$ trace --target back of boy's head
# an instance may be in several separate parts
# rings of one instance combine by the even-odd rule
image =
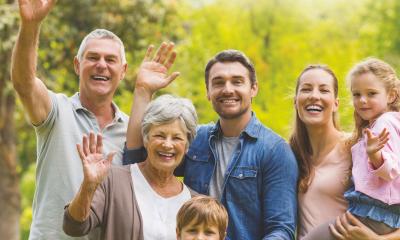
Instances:
[[[226,210],[224,206],[217,200],[211,197],[205,196],[197,196],[184,203],[178,212],[177,217],[177,229],[180,233],[184,227],[190,224],[196,226],[204,224],[207,226],[217,226],[219,233],[220,239],[223,240],[225,236],[228,223],[228,215]]]

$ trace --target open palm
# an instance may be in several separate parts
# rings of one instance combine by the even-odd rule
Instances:
[[[365,129],[365,132],[367,136],[367,141],[366,150],[368,154],[374,154],[383,148],[388,141],[389,139],[389,133],[386,129],[386,128],[382,130],[380,134],[377,136],[376,136],[372,133],[370,129],[366,128],[368,129]]]
[[[162,43],[160,47],[155,54],[154,57],[151,57],[154,47],[150,46],[147,50],[145,57],[139,69],[136,80],[136,87],[143,87],[153,93],[160,89],[165,87],[176,78],[179,74],[177,71],[168,76],[168,71],[174,62],[177,54],[173,50],[174,46],[173,43]]]
[[[18,0],[20,12],[21,17],[23,21],[28,22],[41,22],[48,14],[57,1],[55,0]]]
[[[110,168],[113,157],[115,153],[111,153],[105,158],[102,152],[102,137],[99,133],[97,136],[92,132],[89,134],[89,138],[85,135],[83,136],[82,145],[77,144],[77,149],[82,162],[84,175],[84,181],[91,184],[96,185],[100,184],[107,175]]]

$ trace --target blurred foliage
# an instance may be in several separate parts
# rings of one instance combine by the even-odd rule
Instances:
[[[115,99],[123,111],[129,113],[136,70],[149,43],[157,45],[162,41],[173,41],[177,44],[178,58],[172,70],[181,72],[181,76],[170,86],[158,94],[169,92],[192,99],[197,109],[201,123],[215,121],[217,117],[207,99],[204,81],[204,67],[208,59],[223,49],[234,48],[245,52],[254,62],[259,83],[259,95],[254,99],[253,108],[262,122],[286,138],[290,132],[293,113],[293,93],[297,76],[307,64],[320,63],[329,65],[337,75],[340,81],[341,122],[344,130],[348,131],[352,130],[352,110],[345,82],[346,73],[355,62],[372,55],[383,59],[398,69],[400,65],[400,2],[395,0],[384,0],[380,1],[364,0],[350,2],[343,0],[334,1],[328,0],[179,0],[81,0],[79,1],[58,1],[57,5],[43,24],[40,40],[38,74],[50,89],[70,95],[78,89],[78,79],[73,70],[72,61],[81,40],[88,32],[96,28],[106,28],[116,33],[125,42],[129,66],[126,80],[121,85]],[[19,111],[15,113],[18,135],[18,156],[21,175],[21,190],[23,194],[21,223],[22,237],[26,239],[32,213],[31,206],[34,191],[35,157],[35,136],[31,127],[26,122],[22,108],[19,103]],[[1,46],[12,43],[15,39],[16,28],[7,40],[2,38]],[[0,8],[10,4],[5,1],[0,1]],[[15,17],[17,11],[14,5],[10,10]],[[0,24],[0,29],[6,20],[3,15]]]

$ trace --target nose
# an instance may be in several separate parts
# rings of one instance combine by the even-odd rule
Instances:
[[[104,58],[100,58],[97,62],[96,67],[99,69],[104,69],[106,68],[106,64],[107,64],[105,59]]]
[[[223,94],[224,93],[228,94],[233,93],[233,88],[232,84],[228,81],[227,81],[224,86],[223,90]]]
[[[173,139],[167,138],[162,142],[162,146],[167,149],[169,149],[173,147],[172,140]]]
[[[206,239],[203,233],[198,233],[195,239],[198,240],[202,240]]]
[[[361,96],[360,99],[361,104],[362,103],[366,103],[367,101],[366,97],[365,96]]]
[[[321,95],[320,91],[317,89],[313,89],[310,93],[309,98],[315,100],[316,100],[320,99]]]

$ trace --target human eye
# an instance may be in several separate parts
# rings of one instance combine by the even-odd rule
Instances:
[[[163,139],[164,137],[165,136],[159,133],[156,133],[151,136],[157,139]]]
[[[360,97],[360,93],[356,92],[353,92],[352,95],[354,97]]]
[[[189,228],[191,229],[187,229],[187,232],[191,234],[196,234],[197,233],[197,229],[195,228]]]
[[[106,58],[106,61],[110,63],[116,63],[117,61],[115,57],[108,57],[110,58]]]
[[[325,93],[330,93],[331,92],[329,88],[322,88],[321,87],[320,92]]]
[[[207,229],[204,231],[205,235],[210,236],[216,235],[217,234],[214,230],[210,229]]]
[[[214,80],[213,78],[212,85],[215,86],[220,86],[224,85],[224,83],[223,79],[219,78],[215,78]]]
[[[185,139],[181,136],[175,136],[173,139],[177,141],[182,141]]]
[[[311,90],[311,88],[309,87],[302,87],[301,89],[300,87],[300,92],[310,92]]]
[[[375,96],[377,93],[378,92],[370,91],[372,92],[368,92],[368,96],[371,97]]]
[[[245,81],[241,78],[236,78],[234,79],[233,79],[232,83],[235,85],[240,85]]]
[[[86,58],[91,61],[96,61],[98,59],[97,56],[93,55],[88,55]]]

